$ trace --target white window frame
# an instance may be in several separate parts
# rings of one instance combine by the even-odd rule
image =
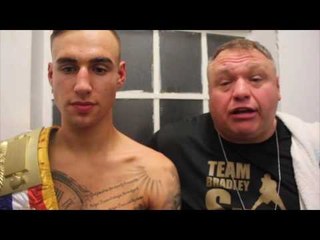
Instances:
[[[142,90],[131,90],[121,91],[117,92],[116,99],[152,99],[153,101],[153,126],[154,132],[160,129],[160,100],[166,99],[169,100],[202,100],[203,104],[202,112],[204,113],[209,111],[208,103],[209,97],[208,93],[207,76],[207,65],[208,61],[207,54],[207,34],[213,34],[233,36],[246,37],[250,34],[249,30],[182,30],[175,30],[186,32],[201,33],[201,75],[202,93],[187,93],[189,92],[181,93],[161,93],[161,85],[160,62],[160,53],[159,30],[153,30],[153,92],[145,92]]]

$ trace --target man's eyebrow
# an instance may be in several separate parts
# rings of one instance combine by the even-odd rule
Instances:
[[[104,57],[96,57],[98,58],[94,58],[90,60],[89,59],[90,64],[99,63],[109,63],[113,64],[113,62],[110,58]],[[55,61],[59,64],[70,63],[76,63],[79,61],[73,58],[67,57],[63,57],[56,60],[58,61]]]
[[[230,75],[230,70],[224,67],[222,68],[220,68],[216,69],[216,74],[220,74],[219,75],[221,74],[222,75],[226,74],[224,75]]]
[[[70,63],[77,63],[77,60],[73,58],[63,57],[56,60],[58,61],[55,61],[59,64]]]
[[[113,64],[113,62],[110,58],[104,57],[99,57],[92,59],[89,61],[91,64],[96,63],[109,63]]]

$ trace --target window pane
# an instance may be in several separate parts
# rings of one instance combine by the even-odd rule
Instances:
[[[162,87],[161,92],[202,92],[201,77],[201,34],[199,33],[184,32],[164,31],[160,31],[160,56],[161,78],[161,85]]]
[[[118,33],[120,37],[122,45],[122,59],[126,61],[127,75],[127,80],[122,90],[143,90],[149,92],[153,92],[152,85],[152,81],[153,47],[153,34],[152,30],[143,31],[123,30],[119,30]]]
[[[202,114],[202,101],[200,100],[160,100],[160,127],[162,127],[169,123],[175,122],[187,117],[195,116],[201,114]]]
[[[240,37],[229,36],[223,35],[211,34],[207,34],[207,38],[208,52],[208,58],[209,58],[213,55],[216,50],[220,45],[233,39],[240,38]]]
[[[145,143],[149,140],[153,133],[153,100],[137,100],[117,99],[114,108],[113,112],[114,124],[118,130],[130,137],[141,143]]]

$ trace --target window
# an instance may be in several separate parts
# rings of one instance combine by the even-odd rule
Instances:
[[[206,68],[209,57],[219,45],[234,38],[245,37],[249,31],[189,31],[141,30],[137,31],[127,30],[118,31],[122,44],[122,59],[127,62],[127,78],[125,86],[122,90],[117,93],[117,99],[113,113],[115,126],[122,132],[132,138],[142,143],[146,143],[155,131],[167,124],[188,117],[197,115],[208,111],[208,94],[206,72]],[[54,106],[53,113],[53,120],[54,124],[59,124],[59,114]]]

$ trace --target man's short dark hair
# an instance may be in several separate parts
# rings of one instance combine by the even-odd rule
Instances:
[[[51,49],[52,47],[52,43],[55,38],[60,35],[64,32],[69,31],[67,30],[53,30],[51,36],[50,35]],[[109,30],[115,37],[117,40],[120,46],[120,38],[118,34],[115,30]]]
[[[51,51],[52,49],[53,40],[58,36],[62,34],[67,31],[71,31],[69,30],[53,30],[51,34],[50,39]],[[118,34],[115,30],[107,30],[111,32],[116,39],[118,43],[119,47],[119,60],[118,58],[119,62],[121,58],[121,42],[120,38]]]
[[[251,50],[255,49],[262,53],[265,56],[272,61],[273,61],[272,55],[271,54],[267,48],[266,48],[258,42],[242,38],[239,38],[235,39],[225,43],[218,47],[218,48],[214,53],[211,58],[210,61],[213,61],[222,51],[230,49],[238,49]]]

